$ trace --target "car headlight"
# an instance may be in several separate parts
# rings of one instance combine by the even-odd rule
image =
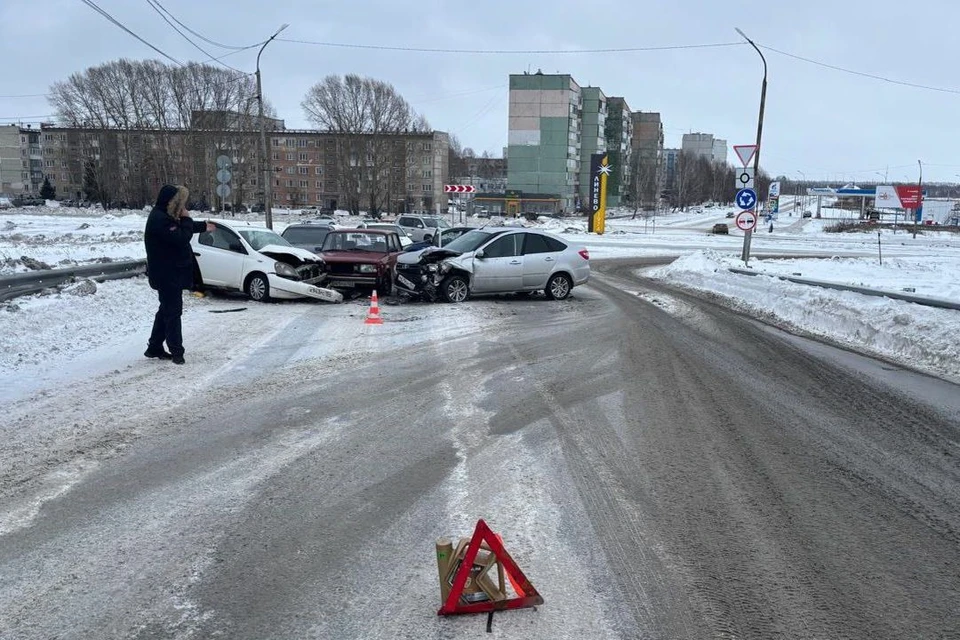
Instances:
[[[432,272],[436,272],[440,269],[439,268],[438,264],[434,263],[431,263],[426,266],[427,271]]]
[[[358,268],[359,273],[375,273],[377,270],[375,265],[369,264],[360,264]]]
[[[299,278],[299,274],[294,268],[289,265],[285,263],[280,262],[276,262],[274,266],[275,272],[279,276],[287,278]]]

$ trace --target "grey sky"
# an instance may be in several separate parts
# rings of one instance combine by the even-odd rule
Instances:
[[[765,51],[770,70],[761,165],[771,173],[839,181],[878,181],[888,165],[890,180],[917,180],[917,158],[924,161],[924,180],[960,182],[960,155],[956,154],[960,89],[958,74],[960,3],[943,0],[898,1],[658,0],[608,2],[569,1],[355,0],[347,3],[298,0],[160,0],[167,9],[195,31],[225,44],[246,45],[266,38],[284,21],[292,24],[281,36],[288,39],[410,47],[516,50],[619,48],[735,42],[737,25],[759,43],[830,64],[904,81],[955,90],[949,93],[910,88],[838,72]],[[507,138],[507,74],[534,71],[571,73],[581,85],[600,86],[608,96],[624,96],[632,109],[662,112],[668,146],[678,146],[683,131],[707,131],[736,144],[754,141],[762,66],[750,46],[612,54],[492,55],[421,53],[352,49],[274,42],[261,61],[265,93],[289,127],[308,127],[299,103],[310,85],[328,74],[358,73],[391,82],[435,128],[456,134],[466,146],[500,155]],[[0,96],[45,93],[51,83],[87,67],[121,57],[155,59],[158,55],[77,0],[4,0],[0,5],[0,55],[6,62],[0,78]],[[161,21],[145,0],[97,0],[100,6],[151,43],[179,60],[201,60],[203,56]],[[0,98],[0,116],[39,116],[53,112],[44,98]],[[223,62],[251,72],[255,66],[256,49],[229,56]],[[215,56],[227,51],[199,42]]]

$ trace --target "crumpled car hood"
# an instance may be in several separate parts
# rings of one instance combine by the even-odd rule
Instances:
[[[403,253],[398,257],[397,262],[400,264],[426,264],[439,262],[445,259],[462,255],[458,252],[436,247],[428,247],[421,250]]]
[[[307,250],[292,246],[272,245],[267,245],[260,249],[259,253],[278,259],[281,256],[293,256],[304,262],[320,262],[321,260],[319,256]]]

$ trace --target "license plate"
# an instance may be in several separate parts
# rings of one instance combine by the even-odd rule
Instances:
[[[397,274],[397,280],[402,284],[410,289],[414,289],[415,287],[414,283],[409,280],[405,277],[403,275]]]
[[[334,280],[327,283],[331,287],[353,287],[355,283],[348,281],[342,281]]]

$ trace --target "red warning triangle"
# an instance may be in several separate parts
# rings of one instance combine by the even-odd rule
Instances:
[[[446,615],[487,612],[530,607],[543,604],[543,599],[506,550],[499,536],[493,533],[484,520],[480,519],[457,571],[449,594],[437,615]],[[462,599],[463,592],[482,543],[486,543],[487,547],[501,564],[517,596],[501,600],[470,603]]]

